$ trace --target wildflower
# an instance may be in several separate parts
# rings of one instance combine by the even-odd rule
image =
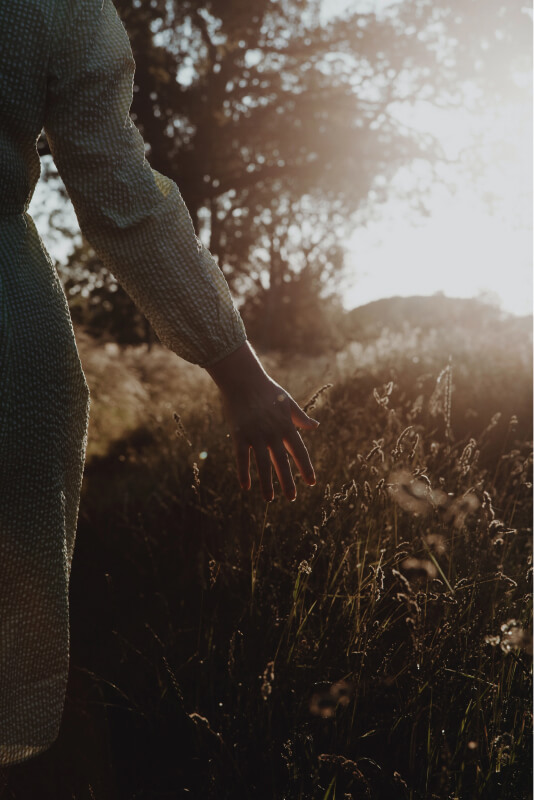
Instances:
[[[425,559],[418,559],[414,557],[410,557],[403,560],[400,565],[400,569],[405,573],[408,578],[413,580],[419,578],[427,579],[432,579],[436,578],[438,573],[435,565],[431,560]]]
[[[471,492],[466,492],[462,497],[453,499],[447,510],[445,518],[446,522],[452,520],[454,525],[458,530],[462,528],[468,515],[474,511],[480,506],[480,502],[476,496],[476,495]]]
[[[321,387],[315,392],[307,403],[303,407],[303,411],[307,414],[313,410],[320,396],[326,391],[332,388],[333,384],[327,383]]]
[[[339,768],[348,773],[354,778],[366,784],[365,777],[359,768],[356,762],[343,756],[336,754],[328,754],[324,753],[319,755],[319,759],[322,763],[331,765]]]
[[[458,468],[462,477],[466,475],[474,465],[478,459],[479,451],[477,448],[477,444],[475,439],[471,438],[463,450],[458,461]]]
[[[440,373],[437,379],[435,389],[429,400],[429,410],[432,416],[443,416],[446,426],[445,434],[448,441],[452,440],[451,419],[452,379],[452,365],[450,362]]]
[[[176,436],[183,439],[189,447],[192,447],[192,443],[189,439],[180,417],[175,411],[172,416],[177,425]]]
[[[375,400],[381,407],[386,408],[389,403],[389,398],[392,392],[394,385],[391,380],[388,384],[383,387],[383,393],[381,396],[376,388],[373,389],[373,396]]]
[[[200,483],[200,478],[199,476],[200,474],[198,465],[195,461],[192,468],[193,470],[193,482],[192,487],[195,492],[195,494],[199,495]]]
[[[414,514],[423,515],[430,513],[435,506],[442,504],[444,498],[442,490],[433,490],[427,476],[418,471],[415,477],[405,470],[398,470],[390,475],[390,483],[386,485],[390,494],[400,507]]]
[[[335,714],[338,706],[347,706],[352,698],[353,692],[353,687],[347,681],[341,680],[328,687],[312,694],[310,701],[309,709],[312,714],[326,718],[332,718]]]
[[[213,558],[209,560],[210,585],[212,589],[215,584],[220,571],[220,564]]]
[[[403,430],[399,436],[396,442],[395,447],[392,451],[391,454],[394,460],[397,460],[403,452],[403,445],[404,439],[413,431],[413,427],[414,426],[410,425]]]
[[[500,647],[503,652],[508,653],[515,649],[523,649],[528,652],[532,652],[532,636],[524,630],[519,621],[514,619],[510,619],[501,625],[501,636]]]
[[[428,545],[439,555],[445,554],[447,548],[446,541],[443,535],[434,533],[430,533],[425,537]]]
[[[274,661],[269,661],[266,666],[262,677],[261,675],[262,684],[260,689],[263,700],[266,701],[272,692],[272,685],[274,681],[275,677],[274,666]]]

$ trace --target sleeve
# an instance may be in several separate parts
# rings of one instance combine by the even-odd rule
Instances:
[[[110,0],[58,0],[54,43],[50,52],[45,128],[51,151],[75,209],[81,229],[95,251],[150,321],[162,342],[184,359],[205,367],[213,364],[235,350],[247,340],[244,325],[232,299],[224,276],[209,252],[196,237],[191,219],[176,184],[151,168],[145,158],[144,142],[129,116],[135,67],[127,34]]]

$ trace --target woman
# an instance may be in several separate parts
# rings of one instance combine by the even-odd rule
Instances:
[[[44,126],[52,153],[74,205],[82,229],[96,251],[153,324],[162,342],[181,356],[206,368],[220,389],[234,441],[239,481],[245,490],[250,486],[249,451],[254,450],[263,497],[272,500],[271,461],[287,499],[294,499],[295,489],[287,454],[291,454],[306,483],[315,483],[313,467],[296,427],[313,428],[318,424],[304,413],[292,398],[266,374],[251,348],[222,273],[198,239],[175,183],[148,167],[140,135],[129,119],[134,65],[127,36],[110,0],[11,0],[0,5],[0,677],[0,767],[16,763],[43,752],[57,737],[64,701],[68,664],[68,589],[86,441],[88,390],[79,359],[64,293],[27,210],[40,170],[35,142]]]

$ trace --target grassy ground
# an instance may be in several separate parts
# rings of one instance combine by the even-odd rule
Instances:
[[[424,800],[434,798],[521,800],[531,796],[531,472],[532,464],[530,343],[496,329],[477,336],[462,330],[423,336],[414,328],[324,359],[266,359],[273,375],[303,404],[326,383],[313,405],[322,427],[306,437],[319,480],[311,490],[300,484],[297,502],[262,503],[258,489],[242,495],[235,477],[232,454],[216,396],[203,373],[162,350],[98,348],[82,337],[81,350],[93,396],[91,436],[72,581],[72,670],[61,738],[45,756],[13,769],[11,798],[121,800],[203,798]]]

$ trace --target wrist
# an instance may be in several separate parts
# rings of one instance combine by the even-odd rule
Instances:
[[[233,391],[238,391],[257,383],[262,383],[269,378],[250,344],[247,340],[243,345],[229,355],[214,364],[205,368],[222,392]]]

